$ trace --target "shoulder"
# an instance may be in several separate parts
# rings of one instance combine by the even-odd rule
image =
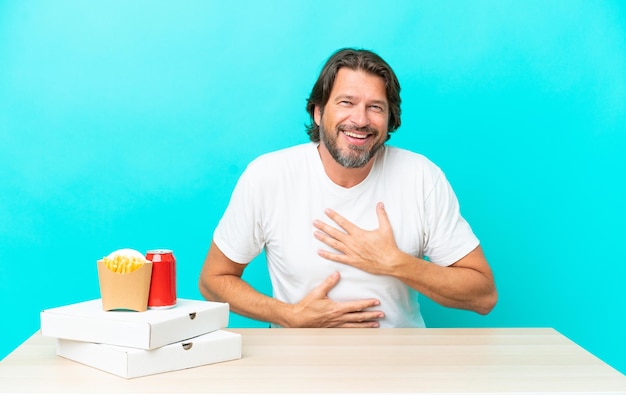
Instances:
[[[408,173],[413,173],[438,175],[442,173],[441,169],[432,161],[425,156],[421,154],[405,149],[392,146],[385,146],[383,158],[383,162],[384,166],[394,171],[399,171],[401,170]]]
[[[266,153],[259,156],[249,163],[244,172],[243,176],[249,178],[253,178],[261,182],[282,177],[290,173],[297,172],[305,166],[308,166],[309,160],[312,156],[312,153],[315,148],[315,144],[311,143],[306,143]]]
[[[267,166],[277,164],[281,164],[286,161],[290,161],[296,158],[301,159],[308,156],[309,153],[315,148],[315,144],[311,143],[305,143],[281,149],[261,155],[253,160],[248,167]]]

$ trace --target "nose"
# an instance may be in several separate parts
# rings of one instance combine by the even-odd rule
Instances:
[[[362,127],[369,126],[370,122],[366,106],[364,105],[358,105],[353,107],[353,110],[350,119],[353,124],[358,127]]]

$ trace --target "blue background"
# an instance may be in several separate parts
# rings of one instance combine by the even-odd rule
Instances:
[[[334,50],[348,45],[376,50],[395,68],[402,85],[403,123],[389,143],[425,154],[443,168],[457,192],[463,212],[479,236],[496,276],[501,300],[494,311],[485,317],[424,302],[424,314],[429,327],[553,327],[621,371],[626,372],[626,339],[623,326],[626,268],[623,257],[626,191],[626,7],[619,1],[172,1],[0,1],[0,300],[3,308],[0,353],[2,358],[38,329],[41,309],[99,297],[95,260],[118,248],[172,248],[178,260],[178,294],[184,298],[200,298],[196,281],[215,226],[246,163],[262,153],[307,141],[305,100],[324,61]],[[263,259],[255,260],[245,278],[269,293]],[[264,325],[233,315],[231,327]]]

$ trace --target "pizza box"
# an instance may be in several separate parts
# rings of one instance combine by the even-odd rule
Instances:
[[[100,298],[74,304],[43,310],[40,315],[41,335],[46,336],[95,343],[99,343],[150,350],[224,328],[228,325],[229,313],[229,305],[224,303],[184,299],[179,299],[174,307],[167,309],[150,309],[140,312],[126,310],[104,311]]]
[[[241,335],[223,330],[219,330],[152,350],[147,350],[63,339],[57,339],[57,355],[124,378],[133,378],[189,368],[237,359],[241,359],[242,342]]]

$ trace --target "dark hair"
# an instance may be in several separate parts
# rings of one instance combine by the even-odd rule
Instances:
[[[315,84],[307,101],[306,109],[311,119],[310,124],[305,127],[311,141],[319,143],[320,137],[319,126],[315,123],[314,114],[315,106],[319,106],[322,111],[327,103],[339,69],[345,67],[355,70],[362,70],[368,73],[381,77],[385,82],[387,100],[389,104],[388,134],[393,132],[401,125],[401,109],[400,86],[397,78],[391,67],[379,56],[371,51],[363,49],[344,48],[337,51],[327,60]]]

